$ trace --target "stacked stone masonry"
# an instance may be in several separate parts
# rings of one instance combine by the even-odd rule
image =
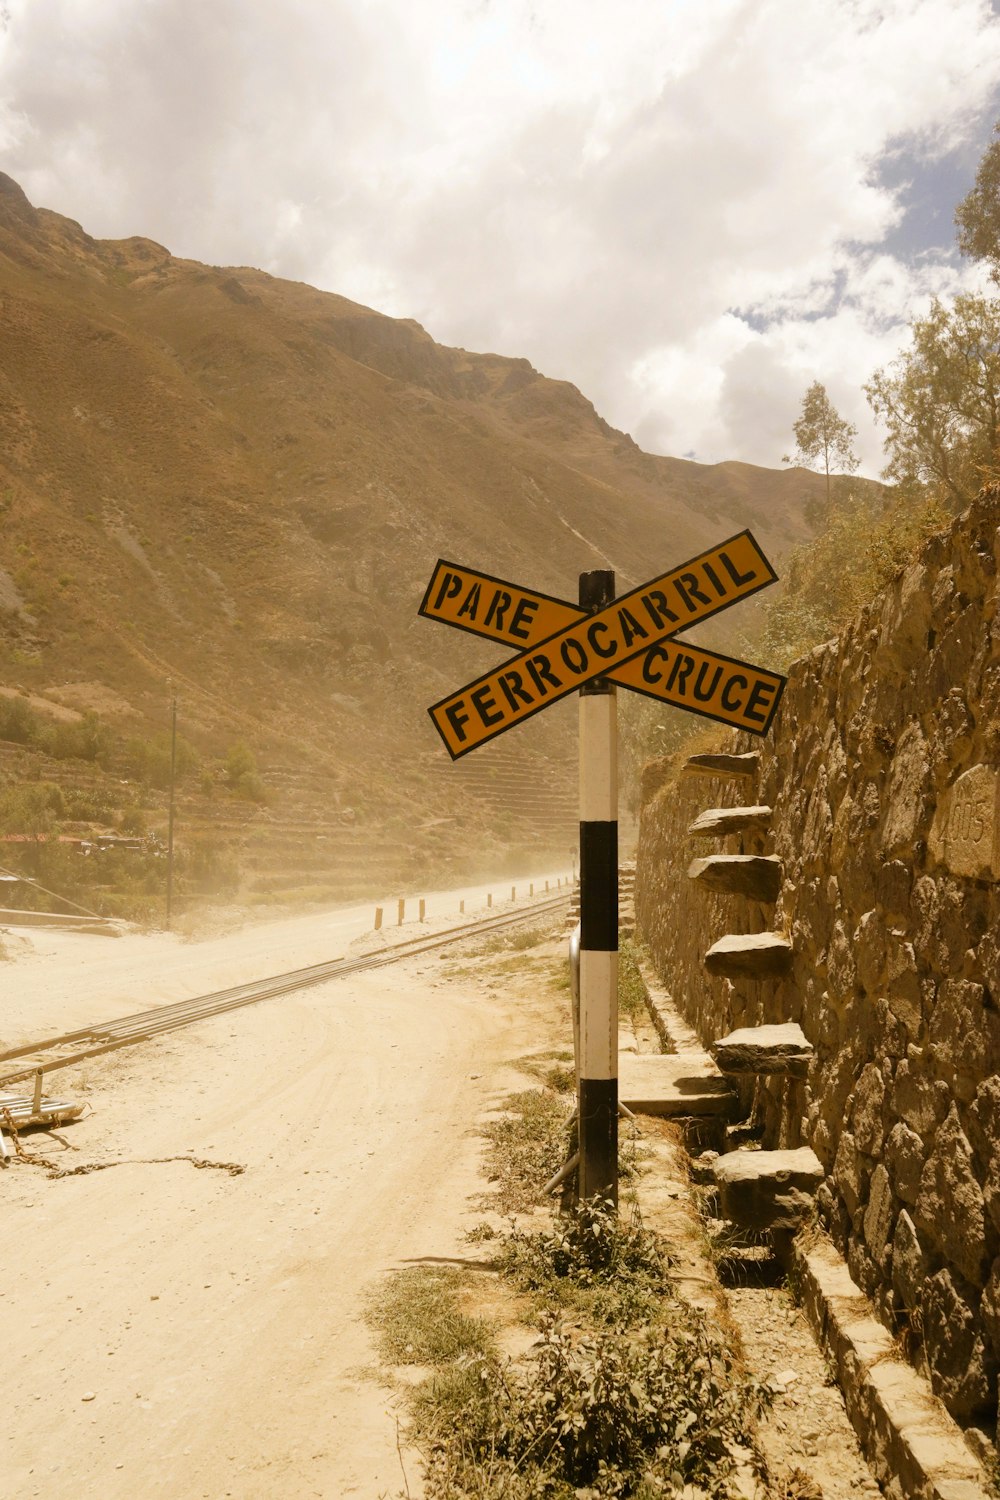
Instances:
[[[855,1279],[920,1363],[926,1363],[936,1390],[959,1419],[995,1422],[1000,1361],[1000,776],[1000,492],[989,492],[925,551],[843,634],[795,663],[773,732],[765,742],[721,733],[720,751],[761,754],[756,778],[678,774],[666,761],[646,768],[638,857],[637,925],[674,1000],[706,1044],[740,1027],[796,1022],[814,1050],[806,1078],[766,1077],[739,1082],[742,1106],[761,1124],[767,1149],[812,1148],[824,1168],[816,1202]],[[719,853],[776,856],[784,876],[776,904],[713,891],[686,873],[706,847],[687,831],[706,806],[767,805],[774,810],[769,832],[750,825],[716,840]],[[772,932],[792,941],[789,971],[778,978],[723,977],[705,972],[704,955],[723,934]]]

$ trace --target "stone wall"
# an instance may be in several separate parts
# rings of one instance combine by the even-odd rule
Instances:
[[[1000,1360],[1000,761],[1000,612],[997,605],[1000,491],[985,495],[843,634],[797,662],[768,742],[721,734],[720,748],[761,751],[759,775],[750,782],[678,775],[666,762],[647,767],[638,854],[638,928],[676,1002],[707,1043],[738,1026],[796,1020],[816,1050],[807,1079],[757,1082],[744,1100],[764,1129],[765,1146],[812,1146],[827,1173],[818,1205],[856,1280],[929,1368],[936,1388],[956,1417],[995,1418]],[[783,931],[794,943],[793,967],[788,979],[744,983],[709,977],[702,962],[707,947],[726,932]],[[685,875],[692,858],[714,851],[778,854],[784,882],[774,906],[708,893]],[[686,828],[705,807],[744,803],[770,804],[773,831],[755,841],[693,839]]]

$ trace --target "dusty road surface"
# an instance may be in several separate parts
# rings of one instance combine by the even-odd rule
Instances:
[[[266,920],[191,942],[184,937],[185,916],[179,919],[177,932],[132,932],[126,937],[109,939],[54,929],[28,928],[0,932],[4,948],[17,960],[16,970],[0,966],[0,1047],[44,1036],[342,956],[353,942],[372,931],[375,902],[369,901],[310,914]],[[555,897],[558,879],[568,888],[570,876],[564,871],[536,873],[453,890],[425,892],[426,923],[418,924],[419,896],[406,896],[404,926],[397,926],[397,897],[385,898],[383,940],[389,943],[489,915],[526,906],[531,882],[538,899],[544,897],[547,880]],[[511,888],[517,891],[517,902],[510,904]]]
[[[4,1233],[0,1293],[0,1340],[5,1378],[0,1444],[0,1495],[6,1500],[244,1499],[397,1495],[403,1489],[392,1397],[363,1371],[374,1359],[359,1316],[365,1286],[381,1271],[416,1258],[468,1254],[460,1238],[479,1187],[477,1121],[518,1079],[503,1065],[536,1042],[531,1008],[458,977],[442,984],[440,959],[433,955],[238,1011],[90,1064],[86,1074],[53,1075],[60,1092],[90,1101],[94,1113],[64,1131],[74,1150],[35,1134],[29,1146],[76,1175],[49,1178],[41,1168],[17,1163],[0,1173]],[[152,1000],[129,973],[122,942],[75,936],[74,945],[103,944],[110,968],[103,991],[92,945],[75,987],[65,942],[47,959],[38,949],[0,968],[7,1042],[108,1015]],[[231,936],[228,962],[216,939],[200,968],[196,944],[183,953],[188,993],[244,977],[253,938]],[[176,999],[178,980],[165,976],[156,999]],[[46,1023],[36,1029],[25,1022],[25,1009]],[[311,949],[303,926],[299,952]]]

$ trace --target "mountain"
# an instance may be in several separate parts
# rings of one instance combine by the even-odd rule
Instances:
[[[647,454],[605,422],[574,385],[542,377],[527,361],[440,346],[415,321],[389,318],[341,297],[246,268],[216,268],[177,258],[149,239],[93,240],[78,223],[31,204],[17,184],[0,175],[0,687],[63,719],[94,708],[120,737],[162,731],[175,693],[184,735],[209,759],[240,739],[254,748],[271,800],[259,807],[189,788],[180,827],[246,843],[254,832],[263,877],[341,863],[345,888],[439,866],[442,874],[494,860],[516,845],[568,849],[574,818],[573,708],[563,704],[453,767],[435,736],[425,708],[498,660],[497,647],[417,618],[416,610],[438,555],[572,599],[580,570],[613,565],[621,591],[750,524],[773,561],[804,535],[803,497],[822,493],[817,476],[730,463],[708,466]],[[62,774],[47,761],[7,750],[6,774]],[[736,625],[726,620],[713,639],[731,643]]]

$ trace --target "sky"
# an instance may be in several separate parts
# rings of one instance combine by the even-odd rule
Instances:
[[[819,380],[842,415],[857,425],[862,472],[876,475],[885,460],[862,385],[907,346],[909,325],[937,297],[988,287],[982,270],[957,256],[953,218],[1000,115],[1000,12],[986,0],[281,0],[0,0],[0,165],[36,203],[77,219],[96,237],[150,236],[177,254],[214,264],[253,265],[422,323],[438,342],[529,359],[545,375],[574,382],[605,418],[654,453],[781,466],[807,386]]]

